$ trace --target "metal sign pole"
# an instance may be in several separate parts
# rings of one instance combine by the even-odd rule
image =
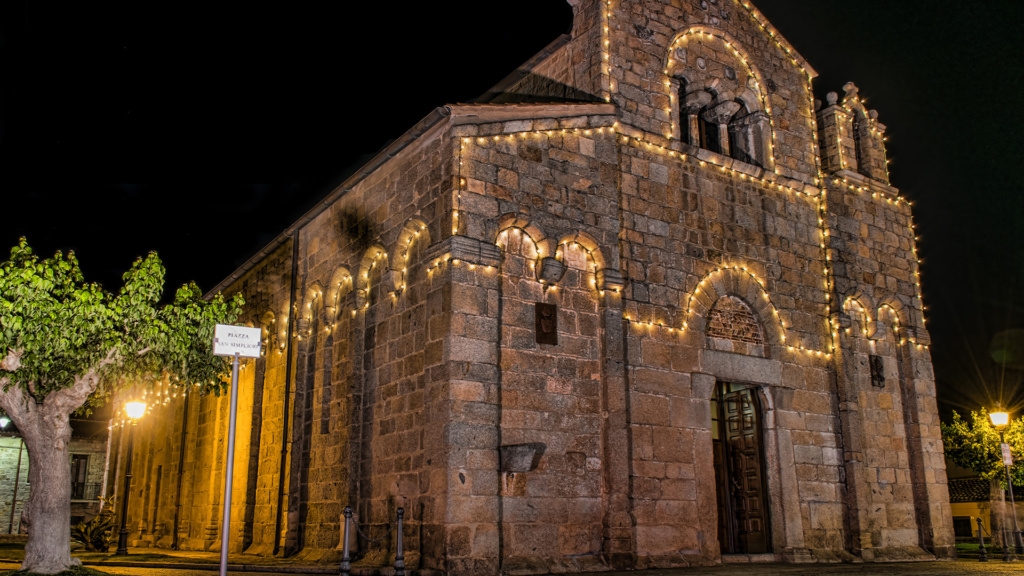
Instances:
[[[231,505],[231,493],[233,481],[233,473],[238,387],[239,365],[239,357],[257,358],[261,357],[262,329],[218,324],[215,327],[212,351],[215,356],[233,357],[227,451],[225,463],[225,479],[221,533],[220,576],[226,576],[229,541]]]
[[[233,475],[233,465],[235,438],[236,419],[238,388],[239,362],[240,354],[236,352],[233,359],[229,419],[229,430],[227,446],[227,456],[225,462],[225,479],[223,505],[220,563],[219,576],[226,576],[227,570],[231,505],[231,495]]]

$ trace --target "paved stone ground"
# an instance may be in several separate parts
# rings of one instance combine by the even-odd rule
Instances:
[[[1024,574],[1024,562],[1005,563],[1001,561],[991,561],[982,564],[976,560],[960,560],[949,562],[932,562],[885,564],[796,565],[788,564],[731,564],[712,568],[665,570],[652,570],[637,572],[615,572],[593,573],[589,576],[668,576],[815,576],[821,575],[834,576],[848,575],[867,576],[941,576],[985,574]]]
[[[983,564],[975,560],[962,560],[946,562],[934,562],[874,564],[803,565],[781,564],[732,564],[709,568],[656,570],[588,573],[580,576],[839,576],[849,575],[864,576],[938,576],[1024,574],[1024,561],[1008,563],[995,559]],[[216,573],[216,567],[208,564],[200,568],[182,568],[126,566],[111,566],[98,563],[89,563],[90,567],[117,576],[156,576],[166,574],[177,576],[209,576]],[[232,575],[287,576],[317,574],[324,574],[324,566],[309,567],[282,564],[282,572],[228,571]],[[18,569],[18,562],[0,561],[0,572]],[[381,576],[390,576],[391,570],[380,571]],[[410,576],[415,576],[416,572],[410,571]]]

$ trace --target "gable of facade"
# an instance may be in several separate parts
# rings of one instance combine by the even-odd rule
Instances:
[[[265,328],[267,353],[243,370],[241,434],[236,452],[232,546],[238,551],[334,560],[339,554],[343,507],[350,506],[368,539],[352,538],[358,554],[382,566],[395,551],[386,534],[398,507],[406,509],[406,564],[461,574],[530,573],[715,564],[725,555],[797,561],[951,556],[953,542],[909,206],[887,182],[881,126],[848,85],[843,103],[833,94],[822,109],[812,98],[813,70],[750,3],[721,0],[576,0],[574,28],[479,103],[438,108],[219,287],[246,296],[248,322]],[[181,431],[151,440],[152,461],[182,479],[183,511],[159,505],[143,529],[177,533],[184,547],[209,548],[217,543],[226,401],[202,397],[141,425]]]

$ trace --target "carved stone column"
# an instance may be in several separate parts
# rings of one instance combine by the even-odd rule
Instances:
[[[725,101],[705,110],[703,114],[703,119],[718,126],[719,132],[719,137],[720,153],[727,156],[730,156],[729,135],[729,131],[728,124],[733,115],[740,110],[740,103],[733,101]]]

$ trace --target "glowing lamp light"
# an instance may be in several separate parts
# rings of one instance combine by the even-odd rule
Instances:
[[[1001,428],[1007,426],[1009,422],[1009,414],[1005,412],[991,412],[989,416],[993,426],[997,428]]]
[[[0,416],[0,428],[4,428],[4,430],[9,423],[10,423],[10,419],[8,417],[4,416]]]
[[[140,418],[144,415],[147,405],[145,402],[134,401],[125,403],[125,411],[129,418],[136,420]]]

